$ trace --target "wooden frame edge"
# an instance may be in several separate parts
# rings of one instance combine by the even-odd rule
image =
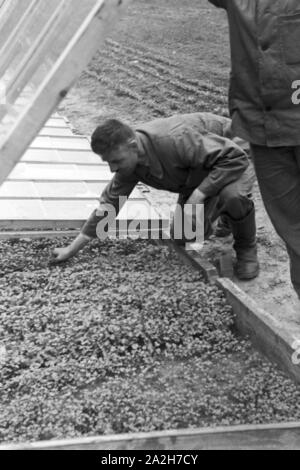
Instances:
[[[104,450],[189,450],[229,450],[264,449],[283,450],[300,449],[300,423],[290,423],[263,425],[233,426],[214,428],[205,428],[185,430],[174,430],[159,432],[142,433],[83,438],[66,440],[59,440],[11,445],[5,444],[0,446],[0,450],[95,450],[99,451]]]

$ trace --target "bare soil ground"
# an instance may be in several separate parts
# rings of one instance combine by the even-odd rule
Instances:
[[[212,6],[205,0],[140,0],[133,2],[126,16],[114,31],[103,48],[94,59],[89,68],[82,76],[77,85],[64,102],[60,110],[62,114],[66,115],[79,133],[90,134],[101,120],[108,117],[118,117],[134,125],[155,118],[184,112],[207,111],[227,115],[227,94],[230,63],[230,54],[226,14]],[[259,191],[256,185],[255,196],[257,212],[259,251],[262,270],[260,277],[255,281],[247,283],[239,283],[240,287],[256,299],[260,306],[271,313],[298,338],[300,338],[300,312],[296,312],[296,297],[290,285],[288,259],[284,245],[275,233],[264,210]],[[212,240],[205,248],[208,257],[213,260],[219,252],[231,247],[230,238],[226,243]],[[173,203],[177,196],[151,190],[150,195],[154,204]]]

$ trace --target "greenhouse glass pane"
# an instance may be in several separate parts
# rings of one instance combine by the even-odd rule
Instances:
[[[129,0],[50,0],[10,0],[9,11],[4,12],[7,6],[5,1],[0,10],[0,43],[2,47],[0,51],[0,184],[4,181],[50,116],[57,105],[64,97],[98,49],[117,18]]]

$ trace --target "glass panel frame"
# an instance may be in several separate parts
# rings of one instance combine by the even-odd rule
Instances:
[[[12,171],[14,167],[51,115],[59,103],[66,95],[77,79],[81,72],[90,61],[111,29],[115,21],[120,17],[130,0],[95,0],[94,4],[69,42],[49,68],[47,75],[39,82],[29,102],[22,103],[20,114],[15,115],[13,119],[0,121],[0,186]],[[42,58],[43,47],[37,47],[30,59],[36,61],[38,56]],[[72,0],[79,2],[83,3],[82,0]],[[30,80],[28,76],[27,84]]]

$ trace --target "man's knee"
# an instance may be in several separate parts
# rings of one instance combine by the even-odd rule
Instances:
[[[248,197],[241,194],[240,193],[235,185],[233,185],[224,188],[221,192],[219,197],[221,212],[228,214],[232,218],[237,220],[246,217],[252,208],[253,207],[253,203]]]
[[[229,202],[227,201],[232,201],[240,198],[240,195],[238,189],[236,185],[228,185],[222,189],[219,195],[219,197],[221,204],[225,204]]]

